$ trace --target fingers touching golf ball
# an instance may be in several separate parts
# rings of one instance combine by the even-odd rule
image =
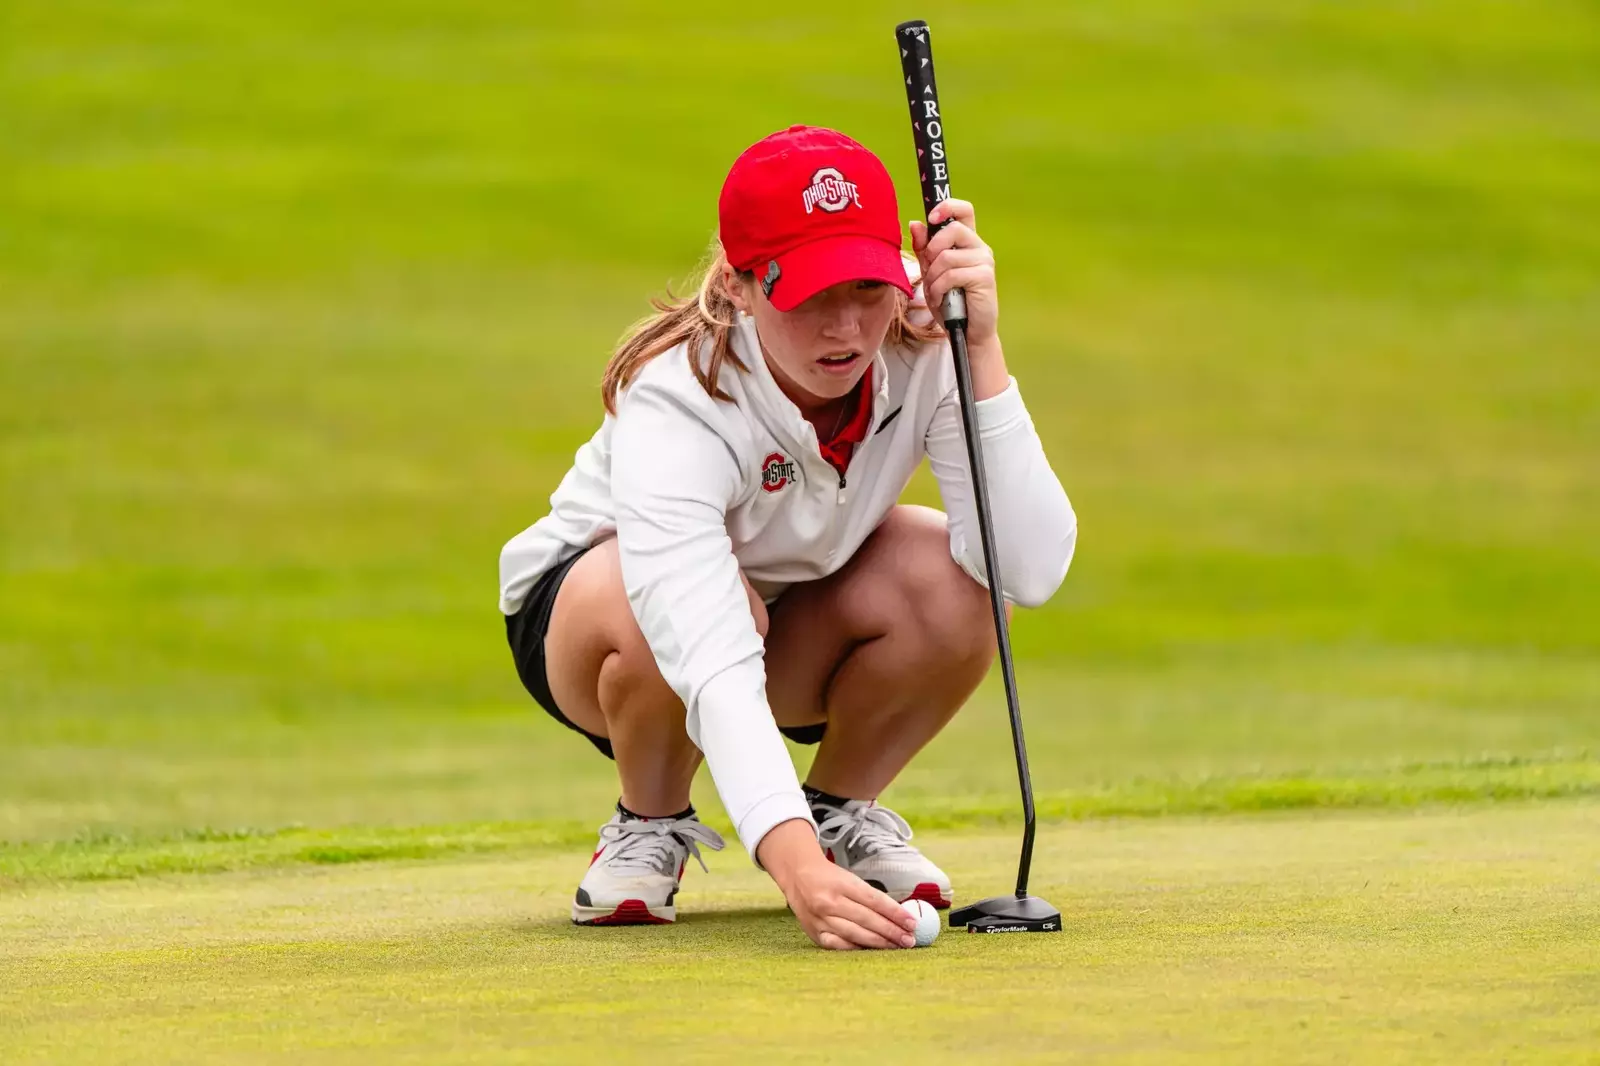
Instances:
[[[912,899],[901,903],[905,910],[916,918],[917,923],[914,932],[916,947],[930,946],[939,934],[941,925],[938,911],[927,901]]]

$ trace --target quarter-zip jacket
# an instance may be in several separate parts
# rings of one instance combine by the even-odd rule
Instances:
[[[714,400],[694,376],[686,345],[671,349],[643,366],[551,497],[551,513],[506,543],[500,559],[501,611],[513,615],[540,574],[577,551],[615,535],[629,603],[665,680],[684,702],[689,736],[704,754],[723,804],[751,856],[766,833],[784,820],[812,818],[766,699],[763,648],[739,576],[741,571],[769,604],[791,584],[824,578],[843,566],[890,511],[926,455],[947,512],[952,557],[976,582],[987,583],[948,340],[909,349],[884,348],[869,368],[875,384],[871,427],[841,476],[822,456],[814,428],[778,387],[761,353],[752,318],[740,316],[731,340],[748,373],[725,365],[718,382],[733,402]],[[1006,598],[1022,606],[1039,606],[1060,586],[1074,553],[1077,520],[1012,378],[1006,391],[975,405]]]

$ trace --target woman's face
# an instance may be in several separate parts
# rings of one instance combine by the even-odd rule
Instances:
[[[768,365],[784,392],[805,412],[847,395],[857,386],[882,344],[897,311],[896,288],[879,281],[848,281],[826,288],[786,313],[773,307],[754,280],[745,280],[730,269],[724,279],[737,307],[753,315]]]

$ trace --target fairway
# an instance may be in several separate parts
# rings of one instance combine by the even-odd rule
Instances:
[[[0,19],[0,1062],[578,1061],[603,1037],[625,1062],[821,1058],[841,1062],[1600,1062],[1600,91],[1600,8],[1588,1],[1105,0],[672,10],[632,3],[19,0]],[[891,28],[915,16],[932,24],[954,184],[996,254],[1006,358],[1081,521],[1077,557],[1059,595],[1014,620],[1017,671],[1043,827],[1035,887],[1068,917],[1064,935],[989,942],[947,932],[928,952],[833,957],[814,952],[737,844],[689,874],[676,929],[585,934],[562,919],[618,788],[612,766],[533,707],[514,675],[495,598],[499,547],[534,519],[601,416],[600,373],[618,335],[706,252],[726,167],[754,139],[798,121],[841,128],[885,159],[908,219],[920,201]],[[993,677],[883,796],[956,878],[959,903],[1009,888],[1021,815],[999,680]],[[730,829],[705,773],[693,796],[710,825]],[[925,469],[904,499],[939,504]]]
[[[715,856],[711,873],[690,875],[675,928],[576,929],[565,921],[578,854],[537,851],[491,860],[377,864],[265,874],[32,887],[0,897],[0,1057],[9,1064],[96,1062],[294,1062],[589,1061],[603,1038],[607,1061],[1053,1062],[1594,1063],[1600,1035],[1600,807],[1589,803],[1408,815],[1348,815],[1104,823],[1043,833],[1036,885],[1064,908],[1061,936],[985,937],[948,930],[925,951],[835,957],[810,948],[763,876],[737,856]],[[1015,854],[1011,835],[962,833],[926,840],[962,887],[994,888]]]

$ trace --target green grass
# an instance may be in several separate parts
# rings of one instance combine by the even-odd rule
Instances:
[[[913,201],[885,6],[818,15],[681,13],[666,26],[644,5],[604,18],[552,5],[198,5],[23,4],[9,8],[0,97],[10,134],[0,140],[0,495],[0,839],[49,840],[95,832],[168,834],[205,825],[400,825],[571,817],[606,804],[608,769],[530,710],[511,673],[493,603],[497,547],[532,519],[599,414],[595,388],[608,343],[704,247],[726,161],[756,135],[795,119],[840,124],[881,151]],[[1559,759],[1600,749],[1600,277],[1600,205],[1595,13],[1590,5],[1145,3],[933,7],[957,178],[1000,255],[1008,352],[1082,518],[1082,550],[1063,594],[1016,625],[1020,670],[1042,790],[1075,795],[1138,779],[1386,773],[1385,766],[1495,758]],[[902,783],[902,793],[996,806],[1012,792],[992,687]],[[710,104],[706,71],[750,90]]]
[[[481,0],[248,4],[17,2],[0,7],[0,939],[28,981],[0,980],[0,1030],[36,1056],[356,1055],[363,1045],[425,1061],[531,1044],[517,1017],[659,1035],[666,1016],[573,992],[624,979],[674,1005],[685,969],[719,994],[717,1038],[674,1014],[680,1058],[760,1047],[781,997],[859,972],[863,992],[830,1007],[839,1058],[872,1057],[883,1004],[922,1002],[942,1021],[971,986],[1017,1006],[997,975],[1014,962],[1054,1008],[1007,1014],[1010,1058],[1072,1053],[1118,1059],[1579,1059],[1569,1006],[1597,993],[1574,977],[1572,879],[1593,848],[1566,847],[1600,788],[1600,437],[1600,12],[1586,0],[1354,3],[1153,0],[698,10]],[[599,416],[599,370],[615,336],[704,251],[725,166],[749,141],[795,120],[840,126],[885,156],[908,217],[917,201],[889,28],[911,14],[934,24],[954,178],[998,254],[1007,355],[1083,522],[1080,552],[1062,594],[1015,624],[1018,669],[1053,881],[1086,919],[1059,946],[941,947],[913,960],[812,959],[738,860],[718,863],[735,916],[685,924],[678,939],[596,941],[546,923],[617,789],[609,766],[533,708],[514,679],[495,607],[498,546],[532,520]],[[969,885],[1009,867],[1016,794],[997,687],[989,683],[886,797],[925,829],[944,827]],[[983,1059],[994,1030],[945,1026],[898,1037],[927,1060]],[[1383,834],[1442,828],[1431,881]],[[1390,869],[1404,890],[1329,902],[1342,876]],[[707,957],[641,975],[627,965],[641,942]],[[1078,861],[1090,841],[1121,856],[1087,884]],[[1238,881],[1200,858],[1240,854]],[[722,813],[704,780],[695,796],[714,822]]]
[[[928,950],[841,957],[812,951],[761,874],[739,857],[713,857],[711,874],[691,873],[673,929],[577,930],[565,920],[582,853],[538,851],[507,857],[38,888],[0,897],[0,1056],[7,1062],[505,1062],[605,1060],[619,1062],[802,1061],[1220,1063],[1224,1062],[1593,1063],[1600,1030],[1595,908],[1600,905],[1600,807],[1588,802],[1456,813],[1105,823],[1046,831],[1035,886],[1069,917],[1059,936],[979,937],[948,930]],[[998,889],[1015,844],[1006,834],[936,834],[927,842],[963,886]]]
[[[54,881],[105,880],[174,873],[209,873],[267,867],[440,858],[561,846],[576,853],[594,841],[592,823],[556,816],[515,822],[395,826],[199,828],[163,836],[144,833],[86,833],[73,838],[0,845],[0,886]],[[1037,815],[1045,823],[1108,818],[1372,808],[1406,808],[1600,796],[1600,760],[1578,753],[1568,758],[1491,760],[1371,768],[1343,775],[1177,779],[1128,778],[1097,791],[1047,792],[1037,797]],[[924,829],[970,829],[1021,824],[1018,802],[945,791],[896,802],[900,810]],[[706,819],[731,839],[735,837],[725,816],[708,812]],[[715,797],[705,796],[706,805],[715,811]]]

